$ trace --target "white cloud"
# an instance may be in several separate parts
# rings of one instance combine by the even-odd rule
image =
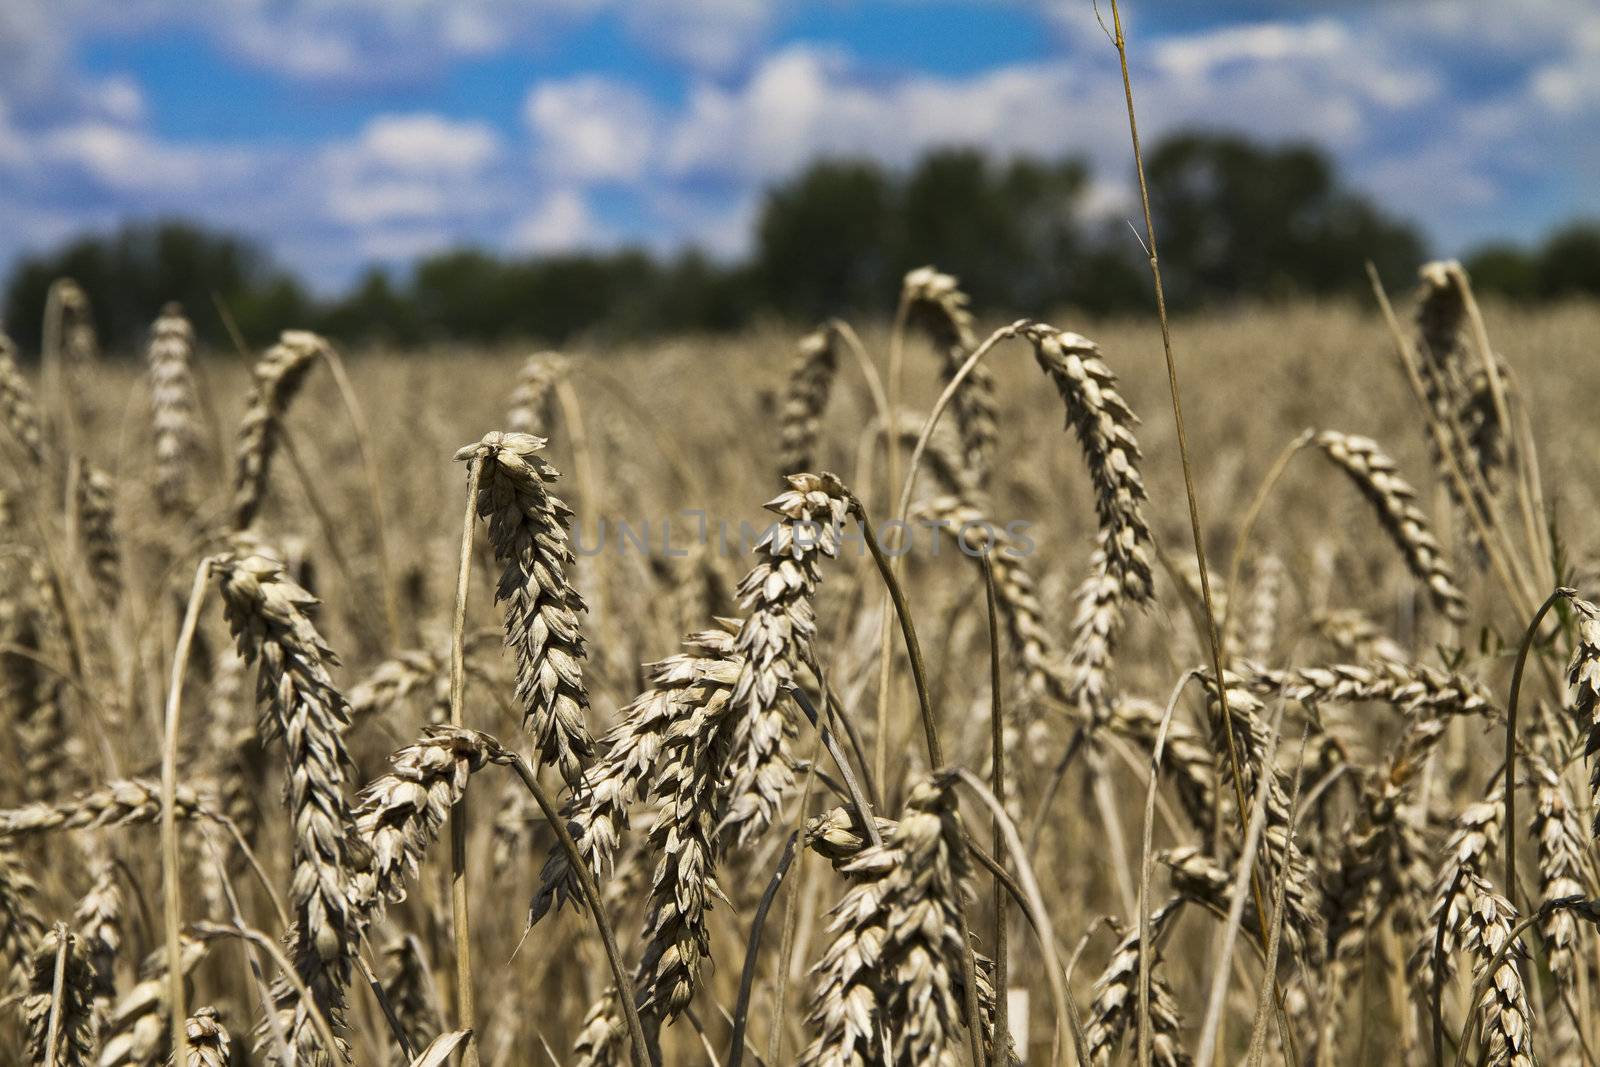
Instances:
[[[775,20],[780,5],[775,0],[633,0],[622,7],[635,37],[647,46],[678,60],[699,71],[726,72],[750,57],[754,46],[764,38]]]
[[[378,116],[367,123],[351,150],[351,163],[380,169],[414,173],[468,173],[480,170],[494,159],[501,150],[500,137],[493,128],[482,122],[458,122],[430,113]]]
[[[634,180],[641,176],[652,154],[657,118],[655,107],[644,93],[629,86],[592,75],[564,81],[541,84],[528,93],[524,110],[526,121],[536,140],[536,161],[541,170],[579,182]]]
[[[545,196],[538,209],[517,222],[512,233],[512,245],[523,252],[550,253],[569,251],[582,247],[594,247],[608,242],[607,235],[595,218],[586,199],[580,192],[570,188],[557,190]]]

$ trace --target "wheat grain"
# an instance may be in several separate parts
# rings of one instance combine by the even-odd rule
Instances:
[[[189,1049],[185,1067],[229,1067],[232,1062],[231,1036],[221,1022],[215,1009],[206,1006],[197,1009],[186,1021],[185,1028]]]
[[[557,767],[569,787],[576,790],[595,748],[586,723],[589,700],[581,666],[586,654],[580,619],[585,604],[566,576],[575,559],[567,540],[573,512],[546,487],[559,476],[538,454],[546,442],[532,435],[491,432],[476,444],[459,449],[455,459],[479,464],[477,511],[487,522],[489,541],[502,568],[495,598],[505,604],[505,638],[517,661],[516,696],[524,711],[524,728],[533,736],[541,762]]]
[[[1344,472],[1376,511],[1380,522],[1405,560],[1414,577],[1424,585],[1435,608],[1453,622],[1463,622],[1466,612],[1466,598],[1457,586],[1451,568],[1416,501],[1416,491],[1399,475],[1395,464],[1371,439],[1332,431],[1320,431],[1313,442],[1332,463]]]

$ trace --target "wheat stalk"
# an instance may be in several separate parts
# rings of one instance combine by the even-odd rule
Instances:
[[[1450,566],[1416,502],[1416,492],[1399,474],[1393,461],[1369,438],[1324,430],[1318,433],[1313,442],[1336,467],[1343,471],[1374,508],[1381,523],[1406,562],[1413,576],[1425,586],[1434,607],[1454,623],[1465,621],[1466,601],[1455,580]]]
[[[304,331],[284,331],[279,342],[261,356],[253,370],[254,383],[237,436],[233,493],[233,528],[242,531],[250,526],[264,501],[271,464],[282,434],[282,420],[326,344],[318,335]]]
[[[505,605],[505,636],[517,659],[516,696],[524,711],[524,728],[533,736],[541,762],[556,766],[571,789],[577,788],[595,748],[585,720],[589,704],[581,666],[586,654],[580,619],[585,604],[566,575],[575,558],[567,541],[573,512],[546,487],[559,476],[538,454],[546,441],[527,434],[490,432],[479,443],[459,449],[455,459],[476,463],[479,473],[476,509],[487,522],[490,545],[503,568],[495,597]]]
[[[155,496],[160,506],[184,514],[191,509],[190,483],[198,457],[199,437],[196,409],[195,386],[192,364],[194,340],[193,330],[180,305],[174,302],[166,305],[153,325],[147,350],[150,402],[156,465]]]

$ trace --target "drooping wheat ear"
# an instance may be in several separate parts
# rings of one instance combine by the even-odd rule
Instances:
[[[22,1007],[31,1063],[43,1067],[92,1067],[96,1033],[93,1004],[93,972],[83,954],[81,945],[64,924],[58,923],[43,935],[32,954],[29,985]],[[54,1057],[49,1056],[51,1012],[55,1012]],[[59,999],[53,994],[57,969],[64,971]]]
[[[1478,1005],[1482,1024],[1486,1063],[1494,1067],[1535,1067],[1532,1049],[1533,1014],[1518,965],[1527,954],[1519,940],[1489,976],[1489,968],[1511,940],[1517,916],[1511,904],[1482,876],[1472,873],[1465,881],[1470,903],[1465,920],[1465,946],[1472,956],[1474,981],[1485,981],[1484,993]]]
[[[507,412],[506,425],[509,431],[517,433],[548,435],[552,426],[556,385],[571,372],[571,360],[556,352],[544,351],[532,354],[524,362],[519,373],[517,384],[510,397]]]
[[[150,403],[155,453],[155,496],[161,507],[185,513],[191,508],[190,479],[196,463],[199,437],[195,385],[192,364],[194,337],[192,328],[179,303],[173,302],[165,305],[152,327],[147,351]]]
[[[304,331],[285,331],[276,344],[260,357],[253,371],[254,383],[238,433],[236,450],[233,505],[233,524],[236,531],[250,527],[264,501],[271,464],[279,442],[283,417],[327,343],[316,334]]]
[[[942,353],[942,380],[950,381],[976,346],[968,295],[960,290],[958,280],[929,266],[910,271],[904,279],[902,298],[906,304],[909,325],[924,330]],[[969,471],[980,486],[986,483],[992,450],[998,438],[998,406],[992,374],[987,366],[981,363],[974,366],[951,400]]]
[[[1560,774],[1544,758],[1529,754],[1525,764],[1535,787],[1536,803],[1530,829],[1538,844],[1539,900],[1544,903],[1576,895],[1586,895],[1583,873],[1583,856],[1587,846],[1583,829],[1568,799]],[[1554,908],[1538,925],[1546,947],[1549,967],[1561,989],[1574,992],[1579,964],[1577,956],[1580,929],[1576,918],[1569,910]]]
[[[573,1067],[625,1067],[628,1054],[628,1033],[621,1012],[615,987],[607,987],[605,991],[589,1008],[574,1044],[571,1060]]]
[[[815,1036],[798,1061],[807,1067],[882,1063],[900,1066],[960,1063],[962,1015],[959,994],[963,951],[957,912],[959,896],[968,892],[966,854],[955,819],[947,781],[924,777],[912,786],[904,813],[883,845],[868,847],[842,868],[853,884],[831,914],[834,940],[815,969],[816,985],[807,1022]]]
[[[74,914],[74,926],[92,975],[92,992],[97,1018],[104,1018],[115,995],[115,965],[122,943],[123,901],[114,866],[108,860],[100,859],[97,864],[94,880],[90,888],[79,901]]]
[[[1411,657],[1401,645],[1390,637],[1364,613],[1357,609],[1333,609],[1312,613],[1311,626],[1340,653],[1353,659],[1365,661],[1408,661]]]
[[[1600,759],[1595,758],[1600,751],[1600,609],[1587,600],[1572,594],[1569,598],[1578,624],[1578,638],[1567,674],[1572,714],[1577,723],[1587,725],[1585,756],[1591,763],[1591,796],[1600,801]],[[1600,838],[1600,802],[1595,807],[1594,834]]]
[[[596,879],[601,885],[611,876],[613,858],[628,820],[628,808],[654,789],[669,734],[694,715],[694,709],[707,703],[710,690],[731,691],[740,670],[740,661],[733,653],[733,635],[720,631],[707,631],[685,638],[682,652],[650,668],[650,687],[622,710],[620,720],[602,742],[604,754],[587,770],[587,787],[569,799],[563,812],[579,850]],[[540,888],[531,907],[530,920],[537,923],[553,904],[582,903],[576,875],[564,850],[553,849],[543,867]]]
[[[26,978],[26,968],[30,953],[44,932],[44,924],[38,913],[35,900],[38,894],[37,884],[8,841],[0,841],[0,966],[6,967],[7,975],[4,991],[7,995],[19,993]]]
[[[941,495],[920,502],[907,516],[911,522],[932,526],[952,539],[960,551],[977,562],[987,546],[996,587],[996,601],[1009,645],[1021,669],[1024,692],[1032,699],[1044,698],[1071,708],[1076,706],[1075,682],[1052,627],[1048,622],[1033,579],[1025,564],[1026,555],[1017,541],[1002,527],[994,523],[980,506],[952,495]]]
[[[1085,1026],[1085,1035],[1093,1067],[1106,1067],[1112,1060],[1124,1034],[1131,1034],[1131,1042],[1138,1042],[1138,996],[1140,936],[1136,928],[1121,940],[1093,987],[1093,1000]],[[1172,990],[1157,969],[1162,958],[1157,946],[1185,901],[1178,896],[1153,912],[1149,920],[1150,1006],[1152,1063],[1166,1067],[1184,1067],[1192,1062],[1181,1042],[1182,1023]]]
[[[198,1008],[186,1021],[185,1030],[188,1042],[188,1057],[185,1067],[230,1067],[232,1060],[231,1038],[214,1008],[206,1006]]]
[[[364,865],[351,874],[348,892],[349,907],[363,926],[380,913],[386,904],[406,898],[405,879],[416,877],[425,853],[437,838],[452,806],[462,798],[472,773],[489,764],[507,764],[511,759],[494,738],[476,731],[444,726],[429,726],[418,741],[400,749],[391,756],[392,772],[365,786],[354,819],[354,834],[368,854]]]
[[[162,947],[149,954],[140,965],[138,983],[120,998],[110,1015],[101,1048],[98,1067],[147,1067],[164,1062],[171,1055],[167,997],[170,988],[166,950]],[[188,975],[206,955],[207,943],[186,934],[180,940],[179,961],[183,974]]]
[[[405,934],[396,938],[385,947],[382,956],[387,965],[383,988],[407,1039],[414,1049],[422,1049],[435,1037],[445,1031],[438,996],[420,940],[415,935]]]
[[[1417,507],[1415,490],[1400,476],[1394,463],[1371,439],[1332,431],[1320,431],[1313,442],[1334,465],[1343,470],[1376,511],[1380,522],[1402,555],[1414,577],[1426,587],[1434,607],[1454,623],[1466,620],[1466,599],[1455,583],[1453,572],[1422,511]]]
[[[831,325],[825,325],[801,338],[791,365],[781,411],[780,446],[780,475],[802,472],[813,468],[822,415],[827,406],[838,367],[838,334]]]
[[[1421,664],[1382,660],[1370,665],[1344,664],[1281,670],[1250,666],[1243,675],[1252,690],[1263,695],[1282,694],[1286,699],[1307,703],[1373,701],[1391,704],[1404,715],[1426,713],[1434,717],[1479,716],[1497,721],[1503,716],[1493,696],[1481,682]]]
[[[487,521],[489,542],[503,568],[495,597],[505,605],[505,638],[517,661],[516,694],[525,716],[524,727],[533,736],[541,763],[556,766],[570,789],[577,789],[595,749],[586,720],[589,703],[581,666],[586,654],[580,619],[585,604],[566,574],[575,561],[567,536],[574,513],[546,488],[559,474],[537,454],[547,442],[529,434],[491,432],[476,444],[459,449],[455,459],[479,463],[478,514]]]
[[[1453,971],[1452,961],[1458,945],[1458,936],[1472,902],[1475,880],[1481,879],[1499,843],[1504,793],[1497,787],[1488,797],[1465,808],[1457,817],[1454,828],[1445,845],[1445,861],[1439,869],[1430,898],[1434,901],[1411,961],[1411,970],[1418,989],[1426,997],[1431,997],[1434,983],[1448,980]],[[1434,946],[1437,939],[1443,952],[1436,955]],[[1436,937],[1442,919],[1443,939]]]
[[[781,797],[794,781],[786,744],[793,727],[787,713],[788,690],[797,664],[814,663],[816,624],[813,600],[822,577],[821,560],[837,556],[850,502],[848,491],[835,475],[826,473],[789,475],[789,488],[765,506],[779,517],[755,546],[759,561],[738,585],[739,605],[746,614],[734,642],[734,651],[745,658],[725,710],[732,718],[729,803],[719,831],[743,845],[766,830]]]
[[[77,483],[79,521],[85,562],[96,587],[105,602],[113,607],[121,597],[123,586],[123,569],[120,539],[117,531],[114,484],[108,473],[84,461]]]
[[[1250,596],[1245,624],[1245,646],[1248,657],[1252,660],[1263,663],[1269,662],[1277,641],[1280,614],[1288,580],[1286,569],[1280,557],[1271,552],[1263,556],[1258,566]]]
[[[1162,772],[1172,780],[1184,813],[1204,837],[1210,838],[1214,822],[1216,778],[1215,773],[1215,755],[1202,736],[1181,718],[1174,716],[1169,724],[1162,758]],[[1136,698],[1124,698],[1112,703],[1106,725],[1117,734],[1137,743],[1143,751],[1153,754],[1160,732],[1165,710],[1149,701]]]
[[[411,649],[397,652],[390,658],[381,662],[360,682],[349,690],[349,708],[353,721],[367,716],[385,715],[417,691],[428,691],[436,694],[441,685],[448,685],[449,655],[446,649]]]
[[[35,464],[41,464],[45,456],[45,446],[39,413],[32,392],[16,361],[16,351],[11,339],[0,330],[0,420],[13,438]]]
[[[1106,572],[1118,580],[1122,594],[1135,603],[1147,602],[1153,594],[1151,533],[1143,514],[1146,493],[1139,470],[1141,454],[1134,432],[1139,421],[1116,389],[1117,378],[1101,358],[1098,346],[1086,338],[1035,323],[1022,332],[1033,345],[1038,364],[1055,384],[1065,403],[1068,421],[1080,441],[1096,494],[1096,508],[1102,532]]]
[[[0,811],[0,836],[17,836],[66,830],[106,829],[138,824],[154,824],[162,811],[160,782],[149,779],[116,780],[60,803],[34,803],[15,809]],[[215,801],[187,785],[178,784],[174,806],[178,819],[221,821]]]
[[[293,963],[330,1022],[342,1017],[343,996],[354,953],[352,913],[344,891],[350,876],[349,839],[353,823],[345,788],[351,765],[343,735],[349,721],[346,703],[327,671],[337,661],[311,620],[317,600],[287,577],[280,563],[259,555],[230,555],[217,562],[225,614],[241,655],[258,666],[257,696],[262,740],[283,739],[287,772],[285,796],[292,824],[293,879],[290,893],[296,924]],[[309,1012],[296,999],[291,1030],[297,1050],[311,1064],[340,1055],[336,1050],[323,1050]]]

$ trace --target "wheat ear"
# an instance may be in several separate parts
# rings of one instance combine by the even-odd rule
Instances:
[[[420,940],[413,935],[406,934],[396,938],[383,951],[382,955],[388,966],[383,988],[406,1037],[413,1049],[420,1049],[445,1030],[437,993]]]
[[[522,364],[517,383],[509,399],[506,420],[507,430],[517,433],[549,435],[552,425],[552,417],[555,405],[555,387],[570,373],[572,361],[558,353],[545,351],[532,354]]]
[[[114,484],[108,473],[84,461],[77,480],[77,504],[84,559],[95,586],[106,605],[115,607],[123,592],[123,569],[121,545],[117,529]]]
[[[45,931],[35,900],[38,894],[37,884],[13,849],[10,842],[0,840],[0,962],[7,970],[6,994],[15,994],[20,992],[26,980],[29,955]]]
[[[213,1007],[199,1007],[186,1021],[185,1027],[188,1043],[188,1058],[184,1067],[229,1067],[232,1063],[232,1045],[230,1036]]]
[[[1332,431],[1319,431],[1313,442],[1332,463],[1344,472],[1375,510],[1382,525],[1401,554],[1414,577],[1424,585],[1434,606],[1451,621],[1459,623],[1466,618],[1466,597],[1456,585],[1453,572],[1416,501],[1416,492],[1398,473],[1395,463],[1371,439]]]
[[[791,364],[780,414],[780,476],[812,469],[820,430],[821,417],[827,406],[839,365],[838,335],[830,324],[805,335],[799,342]]]
[[[259,555],[222,557],[217,565],[226,616],[241,655],[258,667],[257,696],[261,714],[259,731],[264,741],[282,737],[288,774],[285,795],[293,828],[293,875],[291,893],[296,929],[293,962],[322,1011],[332,1020],[339,1020],[354,953],[352,914],[344,892],[350,873],[348,845],[353,820],[345,791],[351,762],[342,735],[349,722],[345,700],[333,683],[327,668],[337,662],[309,617],[317,600],[289,579],[278,562]],[[338,1050],[318,1050],[319,1038],[308,1014],[296,999],[292,1027],[296,1048],[312,1063],[342,1055]]]
[[[516,695],[524,711],[524,728],[533,736],[541,762],[557,767],[570,788],[577,788],[595,748],[586,721],[589,702],[581,668],[586,654],[580,619],[585,604],[566,575],[575,560],[567,539],[573,512],[547,489],[559,474],[538,455],[546,441],[528,434],[491,432],[476,444],[458,450],[457,460],[478,463],[477,513],[487,521],[489,542],[502,569],[495,597],[505,605],[505,639],[517,658]]]
[[[43,1067],[92,1067],[94,1050],[97,1038],[93,998],[94,975],[77,938],[69,932],[65,924],[58,923],[45,933],[33,951],[29,990],[21,1005],[31,1063]]]
[[[169,972],[165,947],[151,952],[141,964],[138,973],[139,981],[119,999],[108,1018],[97,1067],[151,1067],[170,1057],[168,1014]],[[179,962],[181,973],[187,976],[206,955],[207,942],[187,935],[180,939]]]
[[[16,351],[11,339],[0,330],[0,420],[34,464],[42,464],[45,456],[44,438],[39,413],[32,392],[16,361]]]
[[[1591,763],[1591,796],[1595,798],[1594,835],[1600,838],[1600,759],[1595,758],[1600,752],[1600,609],[1590,602],[1574,595],[1568,598],[1576,616],[1578,627],[1578,638],[1567,672],[1572,716],[1581,727],[1587,729],[1585,756]]]
[[[233,527],[241,531],[251,525],[264,501],[270,468],[282,434],[282,420],[326,344],[318,335],[304,331],[284,331],[279,342],[262,355],[253,370],[254,384],[238,432],[233,491]]]
[[[193,365],[194,332],[179,303],[166,304],[152,327],[147,352],[151,414],[155,455],[155,497],[162,507],[184,514],[191,509],[191,481],[198,457],[199,433]]]
[[[929,266],[910,271],[903,280],[902,299],[906,308],[908,325],[925,331],[941,354],[941,378],[948,384],[977,346],[968,296],[960,289],[958,280]],[[951,399],[967,468],[979,486],[986,483],[993,450],[998,438],[998,407],[992,375],[987,365],[976,364]]]
[[[1107,1067],[1124,1035],[1132,1031],[1135,1045],[1138,1040],[1137,984],[1139,980],[1140,936],[1136,929],[1122,939],[1093,986],[1093,999],[1084,1028],[1093,1067]],[[1170,900],[1149,917],[1151,1061],[1159,1067],[1186,1067],[1192,1061],[1180,1042],[1182,1025],[1171,988],[1156,969],[1161,957],[1155,947],[1181,909],[1183,898]]]

